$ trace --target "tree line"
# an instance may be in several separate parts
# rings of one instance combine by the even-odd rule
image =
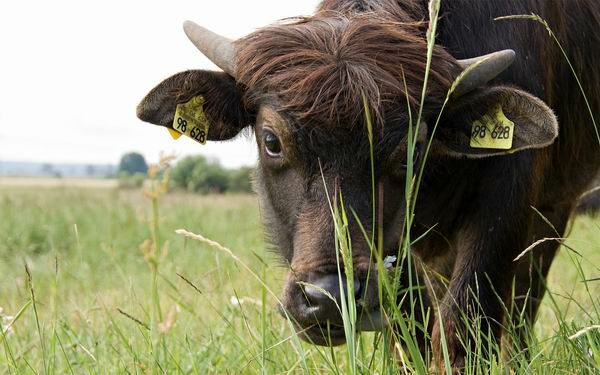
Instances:
[[[251,181],[254,167],[243,167],[236,169],[223,168],[218,161],[210,160],[201,155],[184,157],[172,167],[170,183],[173,188],[190,192],[205,194],[210,193],[225,193],[229,192],[244,193],[252,192]],[[148,167],[143,155],[136,153],[127,153],[121,159],[118,170],[120,186],[126,188],[141,187],[145,179]]]

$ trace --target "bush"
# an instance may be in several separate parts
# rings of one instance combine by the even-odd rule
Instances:
[[[176,164],[172,171],[171,180],[175,187],[181,189],[191,192],[204,193],[245,192],[251,192],[250,177],[253,168],[245,167],[235,170],[228,170],[224,168],[217,162],[208,160],[202,156],[191,156],[183,159]]]
[[[229,179],[226,171],[216,163],[206,163],[203,165],[196,165],[193,171],[189,182],[188,183],[188,190],[195,192],[206,193],[221,193],[226,192],[229,188]]]
[[[199,156],[193,157],[187,157],[179,161],[175,166],[172,171],[171,180],[174,186],[180,189],[189,190],[192,188],[191,184],[192,176],[194,169],[197,165],[205,165],[206,161],[203,157]]]
[[[251,181],[253,176],[254,168],[250,167],[241,167],[240,169],[234,170],[230,172],[230,176],[229,191],[234,192],[245,193],[249,193],[253,192]]]

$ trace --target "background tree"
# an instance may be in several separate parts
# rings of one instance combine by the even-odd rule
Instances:
[[[229,191],[234,192],[245,193],[249,193],[253,192],[252,185],[252,179],[254,168],[250,167],[242,167],[235,170],[230,171]]]
[[[119,173],[125,173],[130,175],[134,175],[138,173],[146,174],[148,170],[148,166],[143,155],[135,152],[131,152],[123,155],[120,161],[118,169]]]
[[[191,192],[202,193],[247,192],[252,192],[250,178],[253,168],[247,167],[243,167],[239,169],[229,170],[224,168],[216,161],[207,160],[204,156],[189,156],[179,161],[172,170],[171,181],[176,188]]]
[[[189,191],[193,191],[192,176],[194,169],[197,164],[202,166],[206,165],[206,159],[201,156],[190,156],[184,158],[177,162],[175,166],[172,171],[171,178],[172,183],[178,188]]]
[[[206,163],[203,165],[198,164],[194,168],[188,188],[192,191],[206,194],[207,193],[222,193],[228,191],[229,187],[229,178],[227,171],[222,168],[218,163]]]

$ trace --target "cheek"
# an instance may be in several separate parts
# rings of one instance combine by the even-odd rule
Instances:
[[[303,182],[299,175],[292,170],[281,170],[273,172],[260,163],[257,172],[257,191],[259,196],[261,215],[268,240],[276,247],[278,251],[284,259],[290,262],[293,256],[293,236],[303,193]]]
[[[383,224],[386,247],[394,247],[397,251],[397,242],[401,234],[404,227],[404,222],[406,215],[406,203],[404,190],[404,186],[388,180],[382,182],[383,186]]]
[[[393,217],[399,214],[404,214],[406,208],[405,191],[405,179],[399,180],[388,178],[384,178],[380,181],[379,194],[383,193],[383,198],[380,197],[380,202],[383,201],[384,217]]]

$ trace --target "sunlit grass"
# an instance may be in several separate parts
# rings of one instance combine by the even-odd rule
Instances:
[[[164,320],[155,324],[163,323],[164,351],[156,357],[149,349],[151,337],[145,326],[152,322],[152,274],[138,246],[150,237],[151,204],[138,192],[121,192],[109,190],[41,189],[15,191],[0,189],[0,214],[11,219],[0,222],[0,304],[5,314],[15,317],[8,333],[0,338],[0,373],[70,373],[143,372],[150,371],[176,373],[220,373],[228,371],[239,373],[281,373],[292,369],[302,372],[346,372],[350,365],[347,346],[328,350],[297,341],[289,324],[274,310],[278,300],[264,286],[231,258],[205,244],[187,240],[175,234],[175,230],[184,226],[226,246],[261,278],[276,296],[282,291],[285,269],[278,266],[263,244],[255,196],[195,196],[168,194],[160,201],[160,236],[170,249],[160,261],[157,287]],[[530,368],[532,373],[549,369],[592,371],[592,360],[598,365],[598,330],[592,330],[572,340],[568,338],[580,330],[598,323],[600,281],[581,282],[600,277],[600,223],[594,218],[579,219],[568,243],[583,255],[575,259],[569,251],[560,252],[549,276],[548,284],[554,300],[545,298],[535,330],[534,358],[530,360],[517,356],[509,362],[498,362],[495,367]],[[398,369],[383,337],[371,333],[358,336],[355,356],[357,372],[397,373]],[[28,265],[32,278],[40,327],[38,331],[24,264]],[[24,237],[23,242],[6,241],[10,233]],[[36,227],[43,229],[40,237],[27,236]],[[118,309],[137,319],[138,323],[122,314]],[[232,297],[238,298],[244,303],[232,304]],[[173,323],[164,324],[169,314]],[[77,224],[77,239],[73,225]]]

